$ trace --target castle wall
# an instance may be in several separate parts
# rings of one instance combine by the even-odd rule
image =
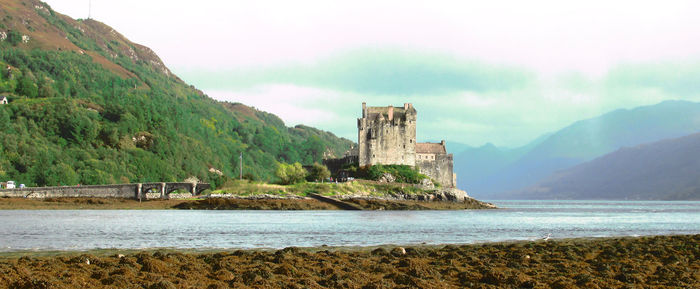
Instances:
[[[420,152],[417,153],[416,134],[416,111],[411,104],[406,104],[402,107],[368,107],[363,102],[362,109],[362,117],[358,119],[358,138],[357,159],[359,166],[382,164],[389,165],[393,164],[415,166],[424,174],[432,178],[444,187],[452,187],[456,186],[453,171],[453,156],[446,153],[444,141],[436,144],[424,143],[420,144]]]
[[[411,165],[415,165],[415,124],[396,124],[385,121],[375,121],[368,126],[364,131],[366,137],[365,141],[362,145],[366,146],[365,154],[361,158],[360,165],[390,164]]]
[[[416,127],[416,115],[415,111],[412,107],[405,105],[405,109],[392,107],[370,108],[363,106],[363,117],[358,120],[358,158],[360,166],[380,164],[386,164],[415,165],[416,156],[415,151]]]
[[[453,166],[453,154],[434,154],[435,158],[434,160],[430,159],[421,159],[417,160],[415,164],[418,168],[421,173],[426,175],[430,177],[439,183],[444,187],[453,187],[456,185],[454,181]]]

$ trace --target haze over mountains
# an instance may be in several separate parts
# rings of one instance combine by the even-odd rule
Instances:
[[[534,186],[510,195],[517,198],[540,199],[612,199],[673,200],[700,200],[700,132],[692,135],[631,147],[625,147],[611,153],[566,170],[559,171]]]
[[[614,111],[595,118],[579,121],[559,131],[542,137],[523,147],[512,149],[499,148],[489,145],[465,150],[455,155],[455,170],[458,175],[458,186],[468,191],[473,196],[481,198],[507,198],[514,192],[533,185],[558,170],[567,168],[588,161],[626,146],[634,146],[645,143],[692,134],[700,130],[700,103],[684,101],[667,101],[655,105],[639,107],[634,109]]]

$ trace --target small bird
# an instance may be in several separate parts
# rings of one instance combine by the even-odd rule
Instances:
[[[550,238],[552,234],[550,233],[548,233],[543,239],[544,241],[548,241]]]

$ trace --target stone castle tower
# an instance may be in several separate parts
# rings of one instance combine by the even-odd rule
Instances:
[[[407,103],[402,107],[367,107],[364,102],[362,105],[362,118],[358,118],[358,158],[359,166],[363,166],[379,164],[394,164],[415,166],[416,162],[416,111],[411,104]]]
[[[456,177],[453,171],[453,155],[447,153],[444,140],[440,143],[416,143],[416,120],[417,112],[411,103],[406,103],[401,107],[368,107],[363,102],[362,107],[362,117],[358,119],[358,147],[356,153],[359,166],[382,164],[389,165],[393,164],[415,166],[424,174],[432,178],[445,187],[456,187]]]

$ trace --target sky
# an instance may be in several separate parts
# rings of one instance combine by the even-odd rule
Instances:
[[[87,0],[47,0],[52,9],[75,18],[92,18],[111,26],[131,40],[152,48],[175,74],[217,100],[243,103],[278,115],[289,125],[304,124],[314,126],[356,141],[356,118],[360,117],[362,101],[371,106],[401,105],[409,101],[418,111],[417,133],[419,142],[445,140],[476,146],[490,143],[505,147],[521,147],[544,133],[553,132],[582,119],[594,117],[613,110],[654,104],[667,100],[700,101],[700,16],[700,1],[539,1],[384,1],[378,0],[326,1],[230,1],[92,0],[92,10]]]

